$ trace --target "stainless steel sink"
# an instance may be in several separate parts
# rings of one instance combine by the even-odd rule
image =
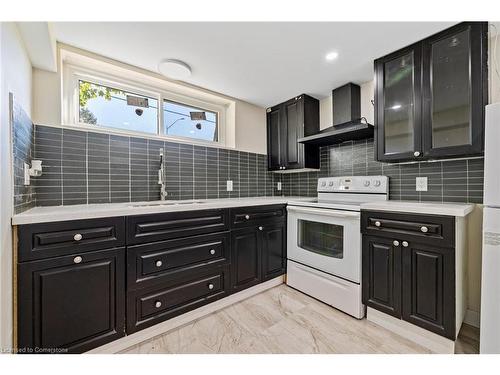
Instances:
[[[180,205],[197,204],[201,204],[206,202],[200,201],[179,201],[177,202],[173,201],[169,201],[167,202],[154,202],[146,203],[132,204],[128,206],[133,207],[148,207],[167,206]]]

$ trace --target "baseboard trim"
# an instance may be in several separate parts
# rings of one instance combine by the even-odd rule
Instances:
[[[474,327],[479,328],[480,328],[480,314],[479,312],[467,309],[465,315],[464,319],[464,323],[465,323]]]
[[[367,320],[368,320],[399,335],[420,345],[430,350],[435,353],[444,354],[454,354],[455,350],[455,342],[451,340],[402,320],[386,314],[369,307],[367,309]]]
[[[274,287],[284,283],[284,276],[283,275],[252,287],[191,311],[140,331],[124,337],[112,342],[86,352],[88,354],[112,354],[117,353],[141,342],[166,333],[169,331],[187,324],[191,322],[236,303]]]

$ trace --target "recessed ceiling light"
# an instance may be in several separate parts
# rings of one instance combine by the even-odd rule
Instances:
[[[325,57],[327,61],[332,61],[338,58],[338,52],[332,51],[334,52],[329,52]]]
[[[182,61],[173,59],[167,59],[160,62],[158,66],[158,69],[161,74],[169,78],[177,80],[183,80],[187,78],[191,75],[191,70],[190,66]]]

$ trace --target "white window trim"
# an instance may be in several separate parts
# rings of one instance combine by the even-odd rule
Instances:
[[[61,82],[62,96],[62,125],[77,128],[81,130],[93,131],[104,133],[158,139],[180,143],[185,143],[215,147],[234,148],[234,140],[228,142],[228,137],[235,133],[228,128],[228,123],[234,127],[234,121],[228,120],[234,113],[234,102],[223,98],[218,98],[217,102],[212,102],[179,92],[167,90],[159,85],[144,84],[132,79],[117,75],[112,67],[107,71],[99,70],[62,61],[62,78]],[[91,125],[79,122],[79,80],[89,81],[98,84],[157,99],[158,103],[157,133],[142,132],[110,127],[103,125]],[[164,135],[163,104],[164,99],[211,111],[217,113],[218,127],[218,141],[211,141],[179,136]]]

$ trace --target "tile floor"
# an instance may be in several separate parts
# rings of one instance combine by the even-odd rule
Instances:
[[[122,351],[127,354],[142,353],[191,353],[204,354],[223,353],[227,354],[238,353],[281,353],[285,354],[316,353],[430,353],[428,350],[366,320],[357,320],[323,303],[284,285],[280,285],[181,327]],[[464,324],[457,345],[457,353],[478,353],[478,329]]]

